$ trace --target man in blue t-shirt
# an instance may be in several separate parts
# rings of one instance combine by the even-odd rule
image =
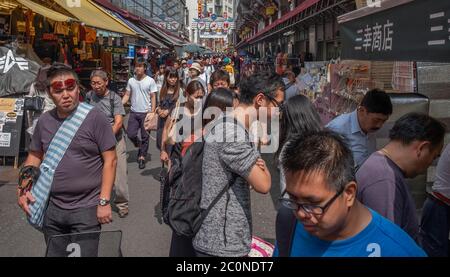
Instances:
[[[277,216],[277,241],[274,256],[339,257],[425,257],[425,252],[403,230],[374,211],[367,208],[356,199],[357,185],[355,181],[354,163],[352,153],[343,140],[341,136],[330,131],[323,131],[303,136],[299,135],[291,138],[284,146],[281,156],[281,164],[285,174],[287,184],[285,193],[289,196],[281,198],[282,207]]]

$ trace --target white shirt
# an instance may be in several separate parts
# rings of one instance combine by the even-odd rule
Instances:
[[[450,199],[450,144],[448,145],[447,145],[440,158],[436,169],[436,179],[432,187],[432,191],[437,192],[441,194],[447,198]]]
[[[151,98],[151,93],[157,93],[157,87],[154,79],[146,75],[142,80],[138,81],[135,77],[129,79],[126,90],[130,92],[131,104],[131,112],[146,113],[150,112],[152,107]]]

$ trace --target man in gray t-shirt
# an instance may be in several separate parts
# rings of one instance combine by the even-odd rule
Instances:
[[[271,189],[271,175],[260,155],[252,143],[255,139],[249,136],[248,130],[256,121],[253,112],[257,109],[267,108],[269,119],[277,106],[284,101],[284,86],[279,77],[262,75],[254,75],[241,82],[241,101],[237,109],[225,117],[219,117],[215,123],[213,131],[205,135],[205,143],[203,156],[202,177],[202,191],[201,208],[207,208],[214,200],[222,189],[230,183],[230,189],[219,200],[206,217],[200,229],[193,240],[193,246],[196,251],[197,256],[218,256],[239,257],[246,256],[251,249],[252,231],[252,224],[250,198],[250,186],[257,192],[265,194]]]
[[[112,222],[110,199],[116,167],[115,139],[110,125],[104,113],[97,108],[93,108],[79,127],[56,168],[52,179],[48,205],[45,211],[42,229],[47,244],[52,236],[59,235],[85,232],[100,231],[102,225]],[[63,123],[77,110],[79,103],[79,83],[77,75],[71,68],[56,63],[48,71],[49,94],[57,108],[43,114],[36,125],[25,166],[39,167],[46,158],[46,153],[55,135]],[[80,244],[81,256],[96,256],[99,241],[98,237],[78,239],[72,238],[68,240],[61,238],[56,240],[48,250],[48,256],[67,256],[67,245],[72,242]],[[18,187],[18,204],[26,213],[30,213],[29,206],[34,200],[32,193],[25,187]]]
[[[252,227],[249,185],[246,180],[260,156],[247,137],[246,141],[221,143],[219,142],[205,143],[203,165],[203,184],[201,206],[205,210],[225,186],[230,182],[231,188],[218,202],[212,209],[204,221],[201,228],[195,238],[193,243],[196,250],[209,255],[220,256],[246,256],[250,249]],[[232,141],[236,133],[242,132],[244,128],[240,125],[227,122],[218,124],[215,128],[215,133],[222,134],[225,129],[226,141]]]
[[[100,109],[107,117],[111,125],[117,141],[116,146],[117,164],[114,188],[116,193],[115,204],[118,209],[119,217],[124,217],[128,215],[129,211],[128,205],[129,199],[129,192],[127,178],[127,156],[125,139],[123,135],[123,118],[125,115],[125,111],[122,102],[122,100],[115,92],[108,90],[108,77],[106,72],[102,70],[94,70],[91,75],[91,86],[93,90],[87,93],[86,100],[89,104],[93,105]]]
[[[419,227],[414,200],[405,178],[413,178],[425,172],[435,158],[439,156],[442,149],[445,132],[445,126],[435,119],[424,114],[410,113],[397,120],[390,132],[390,142],[381,150],[372,154],[361,166],[356,175],[357,182],[359,186],[357,196],[358,200],[370,208],[397,224],[415,240],[419,242]]]

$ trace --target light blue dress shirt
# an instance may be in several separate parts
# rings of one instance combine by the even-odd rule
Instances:
[[[363,132],[359,124],[357,116],[357,111],[355,110],[354,112],[346,114],[341,115],[337,117],[329,123],[326,127],[344,136],[353,154],[355,165],[359,168],[364,162],[372,153],[376,151],[376,142],[374,136]]]

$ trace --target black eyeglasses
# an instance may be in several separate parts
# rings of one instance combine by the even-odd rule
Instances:
[[[309,214],[318,215],[323,215],[328,207],[343,193],[344,189],[342,189],[333,196],[326,204],[322,206],[309,204],[304,204],[296,202],[290,198],[286,198],[282,197],[288,192],[284,191],[281,198],[279,200],[282,205],[287,208],[295,211],[299,211],[300,207],[305,212]]]

